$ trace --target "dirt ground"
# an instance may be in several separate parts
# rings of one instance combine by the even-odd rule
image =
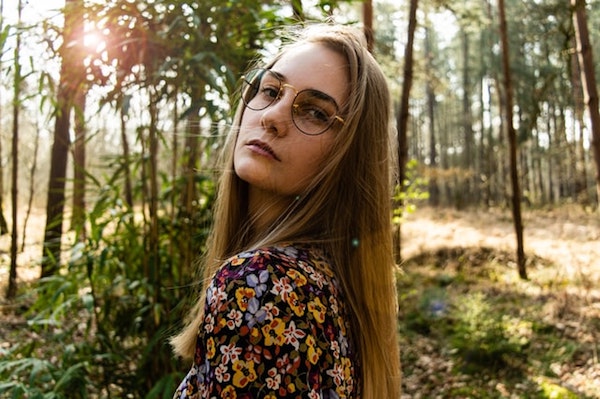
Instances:
[[[526,254],[533,254],[552,261],[558,265],[556,272],[568,278],[585,277],[593,281],[600,281],[600,213],[592,214],[575,207],[563,207],[557,210],[539,211],[523,210],[524,244]],[[487,247],[514,252],[516,246],[515,232],[510,211],[497,209],[460,211],[449,209],[436,209],[426,207],[420,208],[413,214],[408,216],[402,226],[402,258],[408,258],[422,252],[441,247]]]

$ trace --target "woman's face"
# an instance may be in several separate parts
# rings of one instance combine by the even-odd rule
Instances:
[[[234,167],[236,174],[250,185],[250,192],[261,192],[263,196],[262,200],[268,200],[264,195],[279,198],[300,195],[320,169],[342,124],[337,120],[324,133],[317,135],[306,135],[297,126],[302,127],[302,123],[298,123],[300,116],[295,115],[296,125],[292,119],[292,107],[297,92],[309,89],[321,92],[332,98],[340,109],[345,103],[349,93],[347,63],[343,56],[320,44],[308,43],[292,49],[273,65],[269,79],[278,76],[283,88],[280,97],[262,110],[245,109],[242,118],[234,152]],[[266,86],[267,96],[274,97],[275,91]],[[301,103],[300,96],[295,105]],[[272,81],[277,85],[277,78]],[[266,78],[262,78],[266,85]]]

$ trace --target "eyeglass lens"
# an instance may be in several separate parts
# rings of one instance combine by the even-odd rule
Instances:
[[[312,89],[306,89],[296,93],[292,106],[292,119],[297,128],[307,135],[318,135],[328,130],[336,119],[338,110],[335,101],[328,95],[320,91]],[[283,83],[277,74],[269,70],[263,69],[258,69],[252,71],[243,77],[242,90],[242,99],[246,106],[253,110],[262,110],[270,106],[282,96],[285,87],[295,90],[292,86]]]

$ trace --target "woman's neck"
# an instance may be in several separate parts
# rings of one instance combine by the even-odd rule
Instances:
[[[253,230],[259,234],[263,232],[271,226],[289,207],[293,200],[291,197],[277,195],[272,192],[250,187],[249,192],[249,213],[252,224]]]

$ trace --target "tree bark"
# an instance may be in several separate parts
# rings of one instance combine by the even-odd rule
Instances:
[[[587,106],[590,117],[592,138],[591,143],[591,149],[596,165],[596,178],[597,208],[600,209],[600,118],[599,101],[595,74],[592,47],[590,41],[587,23],[586,6],[585,0],[571,0],[571,4],[574,8],[573,16],[577,46],[577,51],[581,74],[581,80],[584,98],[584,102]]]
[[[123,160],[122,165],[125,183],[125,199],[126,203],[130,209],[133,207],[133,196],[132,181],[130,165],[130,151],[126,128],[131,97],[130,95],[124,95],[122,101],[120,108],[120,122],[121,138],[123,154]]]
[[[469,63],[470,57],[470,37],[465,27],[461,29],[461,42],[463,62],[462,81],[463,88],[462,103],[462,113],[463,147],[462,165],[466,173],[463,182],[460,184],[463,185],[464,197],[463,204],[470,205],[473,200],[472,189],[473,191],[472,183],[473,177],[471,172],[473,171],[473,163],[474,159],[472,155],[472,151],[474,138],[472,122],[471,89],[471,84]]]
[[[83,7],[83,0],[66,0],[64,11],[65,21],[63,32],[64,41],[61,50],[62,61],[58,88],[54,134],[54,140],[51,151],[50,172],[46,210],[46,222],[44,238],[41,278],[53,275],[58,271],[60,260],[65,198],[65,189],[66,169],[70,143],[70,118],[75,94],[80,87],[83,64],[79,62],[80,56],[78,52],[77,40],[83,38],[83,20],[78,17],[78,13]]]
[[[437,170],[438,166],[437,161],[438,156],[437,151],[436,129],[435,128],[436,123],[435,116],[436,99],[431,76],[429,76],[426,83],[426,90],[427,112],[429,123],[429,167],[432,172],[429,177],[429,204],[434,207],[439,205],[439,191],[437,179]],[[430,74],[434,71],[433,62],[435,55],[432,49],[431,29],[426,27],[425,34],[425,54],[427,70]]]
[[[3,204],[4,194],[4,182],[3,178],[4,174],[3,164],[1,160],[5,158],[2,157],[2,140],[0,140],[0,236],[8,233],[8,227],[7,222],[4,215],[4,208]],[[4,32],[3,24],[3,20],[4,19],[0,18],[0,32]],[[3,15],[3,0],[0,0],[0,15]],[[4,50],[1,47],[0,50]],[[2,104],[1,100],[0,104]],[[0,109],[1,112],[1,106]]]
[[[408,37],[405,49],[404,57],[403,78],[403,82],[399,108],[397,115],[398,147],[398,184],[401,191],[404,191],[404,183],[406,176],[406,165],[408,158],[408,145],[407,130],[409,115],[409,99],[413,78],[413,46],[416,27],[417,23],[416,16],[418,5],[418,0],[411,0],[410,5],[408,27]],[[395,251],[397,260],[401,261],[401,229],[398,225],[396,240],[396,246]],[[397,205],[402,206],[402,203]]]
[[[36,187],[35,180],[37,169],[38,157],[40,142],[40,136],[39,121],[36,125],[36,133],[34,141],[33,154],[33,159],[29,173],[29,186],[27,206],[25,216],[23,220],[22,230],[21,245],[20,251],[23,252],[25,249],[26,236],[26,232],[33,205],[33,200],[35,195],[35,191]]]
[[[17,258],[18,236],[18,227],[17,223],[18,217],[18,175],[19,155],[18,151],[19,137],[19,124],[21,88],[22,81],[20,59],[21,34],[18,30],[16,38],[16,45],[14,51],[14,69],[13,104],[12,139],[12,186],[11,191],[12,213],[12,223],[11,236],[9,282],[6,295],[7,299],[11,299],[15,297],[17,292]],[[18,22],[19,26],[21,22],[22,5],[22,1],[19,0],[17,6]]]
[[[513,122],[513,92],[510,62],[506,19],[505,12],[504,0],[498,0],[498,4],[500,19],[500,33],[502,45],[502,64],[505,81],[505,121],[509,144],[510,168],[510,172],[512,192],[512,205],[513,219],[517,242],[517,260],[519,276],[523,279],[527,279],[526,262],[524,251],[523,236],[523,229],[521,213],[521,195],[517,162],[518,164],[517,156],[518,148],[515,128]]]
[[[75,140],[73,144],[73,207],[71,223],[71,229],[76,232],[80,240],[84,240],[86,236],[85,225],[85,185],[86,173],[85,169],[86,155],[85,151],[86,139],[85,114],[86,94],[83,89],[77,92],[75,100]]]
[[[580,174],[578,178],[581,180],[583,187],[583,200],[586,204],[590,204],[592,200],[589,190],[590,188],[588,182],[585,142],[584,137],[584,113],[585,105],[583,101],[583,91],[581,85],[581,72],[578,60],[578,54],[575,52],[571,52],[570,61],[570,80],[571,84],[575,115],[572,129],[577,132],[576,148],[577,158],[576,162],[580,165]],[[577,48],[577,42],[574,36],[572,39],[572,48]]]
[[[364,28],[363,28],[367,43],[368,52],[373,53],[375,40],[374,39],[373,16],[373,7],[372,0],[363,0],[363,24]]]

